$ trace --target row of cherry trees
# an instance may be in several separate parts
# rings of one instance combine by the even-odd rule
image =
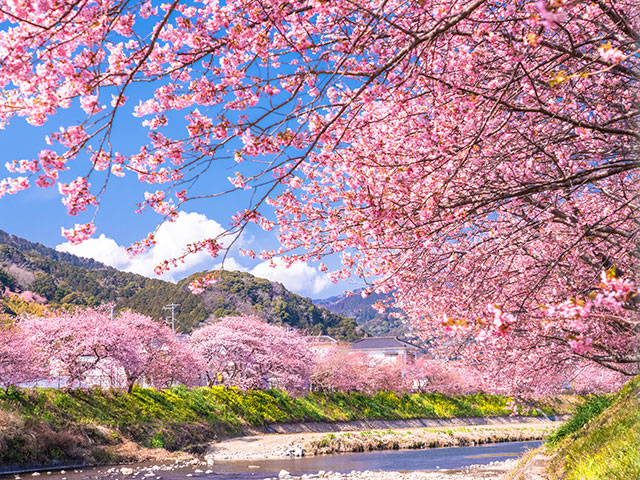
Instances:
[[[609,390],[620,385],[623,376],[592,366],[585,376],[585,365],[566,363],[543,382],[534,375],[532,382],[525,382],[528,373],[491,371],[496,365],[475,365],[462,361],[439,362],[423,357],[408,365],[395,362],[373,361],[369,356],[352,352],[346,346],[334,346],[314,349],[310,340],[294,330],[268,324],[254,317],[229,317],[195,331],[189,339],[181,338],[166,326],[140,314],[125,310],[114,317],[107,307],[41,315],[23,315],[15,325],[0,329],[0,385],[6,388],[49,378],[64,378],[68,388],[92,384],[131,390],[138,381],[162,388],[178,383],[189,385],[201,384],[234,386],[243,389],[263,389],[275,387],[294,393],[301,393],[310,389],[373,392],[381,390],[438,392],[456,394],[477,391],[535,396],[557,393],[571,381],[578,390]]]
[[[68,387],[81,386],[93,381],[130,390],[137,381],[148,380],[158,387],[164,387],[176,382],[194,384],[198,379],[198,360],[187,347],[170,329],[146,316],[128,310],[113,317],[106,307],[94,309],[78,309],[72,312],[47,313],[41,316],[23,315],[16,325],[2,329],[2,358],[0,362],[0,385],[6,386],[51,378],[64,378]]]

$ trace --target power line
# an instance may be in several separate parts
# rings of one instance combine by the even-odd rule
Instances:
[[[171,327],[174,332],[175,330],[175,309],[181,305],[179,304],[171,303],[171,304],[163,306],[163,310],[171,310]]]

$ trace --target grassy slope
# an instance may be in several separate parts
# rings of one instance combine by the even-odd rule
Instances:
[[[257,426],[272,422],[337,421],[368,419],[447,418],[453,417],[506,415],[507,398],[480,394],[451,397],[435,394],[398,395],[390,393],[382,393],[372,396],[355,393],[315,393],[297,399],[277,390],[246,392],[219,387],[187,389],[183,387],[176,387],[168,390],[136,389],[132,394],[116,391],[83,390],[65,391],[48,389],[18,390],[0,393],[0,465],[77,461],[103,463],[119,459],[113,449],[126,438],[146,447],[164,447],[170,450],[189,450],[197,453],[199,445],[223,436],[238,435],[245,426]]]
[[[640,377],[636,377],[619,392],[605,399],[594,399],[576,413],[575,420],[568,422],[567,426],[549,439],[548,449],[554,456],[549,469],[551,478],[567,480],[635,480],[640,479]]]

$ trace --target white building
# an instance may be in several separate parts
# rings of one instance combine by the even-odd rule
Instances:
[[[364,338],[353,343],[348,348],[353,352],[366,354],[376,360],[387,362],[396,362],[405,365],[412,363],[417,358],[425,353],[421,348],[408,342],[402,340],[395,336],[383,336],[379,337],[372,337]]]

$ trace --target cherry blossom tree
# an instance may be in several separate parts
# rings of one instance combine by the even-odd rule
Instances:
[[[412,386],[410,381],[405,376],[406,366],[399,362],[374,359],[368,355],[352,351],[346,346],[334,346],[316,352],[311,377],[311,386],[313,390],[322,391],[356,391],[373,394],[379,391],[394,391],[399,392],[411,390]]]
[[[105,344],[108,357],[116,369],[121,368],[124,372],[126,389],[130,392],[136,382],[148,378],[155,387],[164,388],[176,383],[188,385],[197,385],[203,368],[198,358],[192,354],[186,340],[182,340],[167,326],[155,321],[149,317],[130,311],[123,311],[112,321],[109,329],[114,340]]]
[[[96,310],[84,310],[78,309],[72,312],[52,313],[39,316],[26,314],[19,319],[19,326],[35,345],[38,357],[47,362],[52,376],[66,377],[68,388],[80,386],[88,373],[96,368],[99,363],[107,357],[107,350],[106,346],[113,338],[105,335],[104,321],[109,319],[106,309]]]
[[[371,285],[364,292],[392,292],[398,305],[420,322],[425,335],[439,335],[443,327],[469,334],[540,336],[545,343],[627,373],[638,361],[634,287],[620,300],[620,311],[592,309],[574,325],[565,322],[553,332],[544,331],[544,308],[587,297],[598,287],[600,273],[617,267],[610,279],[632,282],[638,259],[637,89],[640,34],[636,4],[630,0],[508,0],[456,0],[331,2],[311,0],[237,0],[195,3],[113,0],[15,2],[0,2],[0,123],[6,128],[18,116],[37,126],[63,108],[82,108],[85,118],[48,135],[49,146],[32,159],[9,163],[10,176],[0,182],[0,195],[57,184],[70,216],[98,206],[101,191],[122,176],[136,176],[143,184],[164,186],[145,193],[141,203],[170,221],[186,203],[204,196],[191,188],[214,162],[238,162],[228,190],[255,189],[252,202],[235,216],[229,233],[236,233],[253,221],[268,231],[278,224],[281,250],[245,253],[267,259],[282,254],[289,263],[339,255],[343,266],[330,272],[335,280],[352,276]],[[124,153],[111,133],[124,113],[140,117],[150,134],[136,153]],[[91,221],[62,232],[73,243],[88,238],[98,227]],[[223,244],[220,237],[190,244],[187,254],[202,250],[217,256]],[[133,253],[155,244],[152,234],[131,247]],[[57,181],[65,169],[82,172],[70,182]],[[214,279],[211,275],[193,283],[194,291],[201,291]],[[181,256],[158,265],[159,274],[182,260]],[[131,88],[138,83],[148,86],[145,94]],[[187,127],[185,136],[173,127]]]
[[[41,379],[46,378],[47,374],[42,361],[37,357],[34,346],[30,338],[20,329],[16,327],[4,327],[0,326],[0,386],[6,390],[10,387],[36,381]]]
[[[70,312],[54,312],[40,316],[27,315],[20,319],[19,326],[30,339],[40,359],[49,363],[49,367],[56,375],[66,377],[69,388],[86,384],[92,376],[106,377],[110,386],[131,390],[137,381],[148,379],[161,388],[176,382],[192,385],[197,383],[201,368],[196,357],[191,354],[185,341],[180,340],[167,326],[154,321],[149,317],[129,311],[122,312],[113,318],[107,305],[94,309],[76,309]]]
[[[308,388],[312,359],[312,354],[305,339],[294,330],[288,330],[280,326],[267,324],[256,317],[226,317],[218,322],[198,329],[191,335],[191,344],[194,351],[206,361],[208,381],[210,385],[218,383],[243,389],[263,389],[275,387],[294,393],[300,393]]]

